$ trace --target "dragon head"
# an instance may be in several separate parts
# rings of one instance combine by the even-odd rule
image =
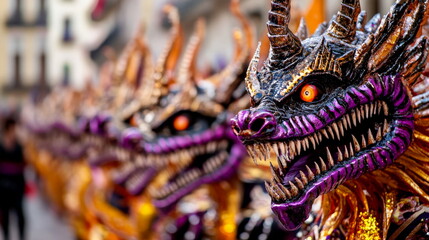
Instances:
[[[406,86],[411,85],[418,79],[427,56],[427,38],[418,38],[428,2],[427,0],[397,1],[386,16],[376,15],[366,23],[366,12],[361,12],[359,0],[342,0],[341,8],[329,24],[322,24],[311,37],[296,37],[288,27],[290,16],[290,0],[272,0],[267,26],[271,47],[269,59],[258,70],[259,48],[250,64],[245,83],[251,98],[252,108],[240,112],[231,121],[233,130],[246,147],[253,159],[268,160],[271,151],[277,155],[277,162],[271,165],[273,179],[266,183],[266,188],[272,199],[272,209],[286,228],[291,231],[299,228],[309,214],[313,201],[319,196],[329,192],[348,180],[390,165],[408,148],[412,140],[414,125],[413,109]]]
[[[183,38],[177,10],[169,6],[166,9],[172,22],[171,37],[166,49],[160,57],[148,82],[144,89],[147,92],[139,93],[139,102],[151,102],[133,113],[126,121],[130,127],[122,135],[121,142],[138,153],[132,167],[154,167],[159,171],[155,181],[157,187],[155,191],[150,191],[156,207],[167,212],[183,197],[202,185],[226,179],[235,174],[239,164],[245,155],[244,149],[231,130],[229,124],[229,119],[238,111],[237,107],[247,105],[244,85],[238,76],[245,74],[244,67],[249,57],[249,45],[252,41],[247,38],[251,31],[249,25],[238,10],[238,1],[233,1],[232,10],[238,17],[241,23],[245,25],[245,32],[235,31],[234,38],[236,46],[232,61],[221,71],[215,74],[207,76],[197,70],[197,58],[204,34],[205,26],[202,20],[196,23],[195,32],[190,38],[179,65],[179,58],[181,54]]]

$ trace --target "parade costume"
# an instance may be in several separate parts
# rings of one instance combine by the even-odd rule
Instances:
[[[427,15],[428,0],[397,1],[386,16],[377,15],[367,22],[365,12],[361,12],[359,0],[342,0],[340,10],[328,25],[321,25],[314,35],[305,39],[299,38],[289,30],[290,1],[273,0],[267,24],[271,46],[271,53],[261,70],[258,70],[258,49],[250,65],[245,82],[252,100],[252,107],[239,113],[231,122],[235,133],[242,141],[255,161],[265,161],[273,152],[279,160],[272,163],[272,180],[265,183],[272,200],[272,209],[284,226],[303,238],[316,239],[382,239],[427,238],[428,208],[428,118],[428,83],[426,77],[421,75],[426,63],[428,48],[427,38],[420,35]],[[321,195],[321,209],[311,213],[313,202]],[[312,220],[313,226],[301,227],[308,217]]]

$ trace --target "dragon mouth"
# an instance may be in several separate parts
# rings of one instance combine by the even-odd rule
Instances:
[[[156,159],[164,159],[163,167],[162,171],[157,178],[154,184],[149,187],[149,194],[152,196],[154,205],[163,212],[169,212],[173,206],[185,196],[204,184],[220,181],[229,177],[235,172],[243,156],[243,149],[238,142],[230,139],[229,127],[222,126],[222,135],[218,129],[218,134],[209,137],[204,141],[195,142],[191,144],[186,144],[187,147],[164,154],[155,154]],[[210,134],[201,133],[206,135]]]
[[[360,176],[357,170],[361,165],[360,159],[364,158],[366,168],[370,170],[378,169],[383,166],[374,166],[375,161],[365,156],[373,153],[377,147],[382,147],[389,132],[391,121],[389,115],[389,108],[386,102],[379,100],[374,102],[358,106],[347,113],[338,120],[306,137],[265,142],[246,145],[249,154],[257,161],[266,161],[273,151],[277,157],[277,164],[270,164],[273,178],[270,182],[266,182],[266,188],[272,199],[272,207],[274,211],[282,212],[289,216],[284,222],[286,228],[292,230],[298,228],[308,215],[313,201],[318,196],[334,189],[348,179]],[[280,212],[279,217],[282,217]]]
[[[163,185],[160,189],[156,189],[155,191],[151,191],[151,195],[157,200],[165,200],[172,197],[183,189],[185,189],[190,186],[201,181],[204,176],[212,174],[221,168],[227,161],[229,155],[228,152],[230,145],[227,140],[220,140],[222,141],[210,142],[204,145],[197,146],[182,150],[171,156],[175,158],[167,168],[166,172],[168,176],[168,180]]]

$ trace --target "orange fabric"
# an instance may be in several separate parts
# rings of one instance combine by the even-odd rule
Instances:
[[[325,21],[326,16],[325,15],[325,0],[313,0],[311,4],[310,4],[306,13],[304,17],[307,23],[308,28],[310,33],[313,33],[321,23]]]

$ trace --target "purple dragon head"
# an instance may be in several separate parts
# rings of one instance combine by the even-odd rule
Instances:
[[[122,147],[134,150],[138,149],[132,158],[131,163],[119,176],[128,174],[133,169],[150,167],[156,169],[157,175],[150,187],[155,206],[165,212],[171,210],[180,199],[204,184],[208,184],[226,179],[236,173],[239,164],[246,154],[241,142],[234,135],[229,125],[229,119],[242,107],[248,104],[244,86],[239,76],[245,73],[244,68],[249,58],[249,45],[252,41],[243,37],[251,35],[249,25],[238,10],[238,1],[233,1],[233,10],[237,15],[247,34],[238,31],[234,33],[236,48],[232,61],[221,71],[210,76],[205,76],[197,70],[197,58],[204,34],[205,26],[203,20],[196,23],[195,33],[191,36],[182,58],[181,64],[177,66],[182,47],[183,36],[177,13],[174,8],[167,7],[172,24],[171,40],[154,68],[149,81],[145,82],[144,92],[139,93],[138,102],[150,102],[132,113],[125,121],[126,125],[135,127],[123,132],[120,141]]]
[[[379,14],[366,23],[366,12],[361,12],[359,0],[342,0],[341,9],[329,24],[322,24],[312,37],[296,37],[288,27],[290,16],[290,0],[272,0],[267,26],[271,47],[270,55],[262,69],[258,71],[259,47],[249,66],[246,79],[247,90],[251,97],[252,108],[239,112],[231,121],[233,130],[246,147],[253,159],[266,160],[273,151],[277,156],[277,162],[272,164],[273,179],[265,185],[272,199],[272,208],[287,229],[292,230],[299,228],[309,214],[313,202],[317,197],[334,189],[349,179],[357,178],[363,174],[388,166],[406,150],[411,142],[414,125],[413,111],[406,85],[414,83],[419,76],[427,56],[427,39],[418,37],[428,4],[427,0],[398,1],[383,19]]]

